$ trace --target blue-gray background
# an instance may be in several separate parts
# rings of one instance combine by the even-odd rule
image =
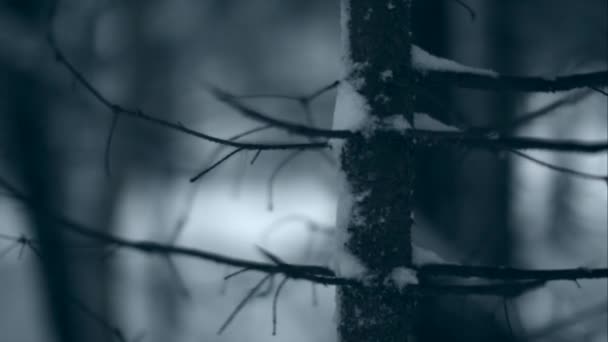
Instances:
[[[55,61],[44,40],[44,11],[23,1],[0,1],[0,87],[6,95],[22,72],[36,78],[44,90],[19,97],[45,106],[44,123],[48,138],[42,142],[54,165],[49,177],[59,209],[76,220],[128,238],[170,241],[180,220],[187,219],[176,243],[240,257],[262,259],[254,246],[261,245],[288,261],[326,264],[331,250],[336,194],[334,165],[321,155],[307,151],[294,159],[273,179],[273,210],[269,210],[269,179],[289,152],[263,152],[252,166],[253,152],[238,155],[193,185],[187,179],[218,158],[217,146],[130,119],[119,119],[109,154],[111,173],[106,175],[104,153],[112,116]],[[204,90],[208,82],[238,94],[307,94],[338,78],[341,52],[338,0],[166,0],[132,1],[64,0],[58,9],[54,27],[61,47],[83,74],[111,100],[217,136],[227,137],[258,125],[221,105]],[[570,179],[512,156],[456,149],[429,152],[421,157],[417,238],[450,261],[541,268],[607,266],[607,187],[598,182]],[[177,273],[165,258],[119,249],[102,258],[107,249],[78,247],[88,241],[77,241],[71,250],[78,287],[77,298],[131,338],[143,336],[144,341],[335,341],[333,288],[289,281],[278,303],[278,336],[272,336],[272,294],[254,298],[220,337],[215,333],[234,307],[262,275],[250,272],[223,283],[222,276],[235,270],[191,259],[172,259]],[[471,65],[513,74],[547,76],[606,68],[608,5],[605,0],[466,1],[477,12],[475,21],[455,0],[418,0],[414,13],[416,43],[433,53]],[[559,282],[506,303],[510,319],[505,318],[502,299],[458,298],[422,299],[416,333],[421,341],[554,340],[606,341],[606,281],[581,281],[579,285]],[[571,96],[549,116],[516,133],[524,135],[585,139],[607,138],[607,97],[586,90],[557,94],[491,94],[437,87],[428,90],[437,100],[421,103],[421,107],[441,117],[474,125],[502,125],[510,119]],[[36,255],[6,239],[0,241],[0,341],[52,341]],[[31,235],[24,210],[7,195],[0,198],[0,233],[11,236]],[[608,172],[606,155],[591,157],[538,153],[534,157],[600,174]],[[301,122],[309,120],[297,103],[282,99],[249,99],[247,103],[278,117]],[[16,178],[14,165],[20,159],[3,124],[0,170],[4,176]],[[331,91],[312,102],[312,122],[325,128],[330,124],[335,94]],[[111,340],[97,322],[85,315],[81,328],[101,340]],[[5,98],[0,99],[1,122],[9,121],[20,102]],[[296,140],[293,136],[277,131],[269,131],[252,136],[253,140]]]

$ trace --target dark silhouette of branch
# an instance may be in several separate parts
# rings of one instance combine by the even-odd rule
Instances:
[[[276,290],[273,298],[272,307],[272,335],[276,337],[277,317],[277,312],[278,300],[281,292],[284,286],[285,286],[289,279],[288,277],[284,277],[282,281],[279,284]]]
[[[256,162],[262,151],[263,150],[257,150],[253,157],[250,161],[250,165],[252,165]]]
[[[196,195],[199,189],[196,185],[195,187],[190,187],[189,186],[185,205],[176,222],[176,225],[173,231],[173,236],[170,242],[174,243],[189,221],[191,213],[192,212]],[[263,125],[244,131],[227,139],[233,141],[247,136],[253,134],[272,128],[272,125]],[[222,150],[226,146],[219,145],[211,155],[211,160],[213,160]],[[251,163],[253,163],[257,157],[261,152],[261,150],[257,150],[254,158]]]
[[[273,128],[275,126],[271,125],[263,125],[245,131],[230,138],[228,139],[231,140],[237,140],[243,137],[256,133]]]
[[[536,158],[531,156],[527,154],[516,150],[509,151],[520,157],[532,162],[536,164],[557,172],[567,175],[572,176],[579,178],[593,180],[597,180],[605,182],[608,184],[608,175],[600,175],[588,173],[556,165],[547,162]]]
[[[476,20],[476,13],[474,9],[468,4],[465,1],[461,0],[453,0],[454,2],[466,11],[467,11],[469,15],[471,20],[474,21]]]
[[[293,160],[303,152],[303,150],[297,150],[293,151],[287,156],[276,166],[271,175],[268,181],[268,198],[267,209],[271,212],[274,208],[274,186],[276,179],[282,170]]]
[[[503,298],[502,303],[503,311],[507,325],[509,331],[512,339],[515,341],[516,339],[515,333],[511,322],[510,315],[508,307],[508,303],[506,298]]]
[[[557,109],[565,105],[574,104],[586,98],[591,93],[587,90],[575,92],[561,98],[539,109],[517,117],[510,122],[501,130],[503,133],[510,132],[528,125],[533,121],[551,114]]]
[[[411,143],[422,145],[432,146],[438,144],[452,144],[475,148],[482,148],[500,151],[511,150],[540,150],[562,152],[585,153],[600,153],[608,151],[608,141],[587,142],[571,140],[550,139],[527,137],[503,137],[499,136],[495,137],[457,132],[442,132],[415,130],[408,130],[406,139]]]
[[[225,330],[238,314],[252,298],[256,295],[259,290],[269,279],[273,275],[267,274],[253,287],[250,290],[247,294],[238,304],[219,329],[217,333],[218,335],[222,334]]]
[[[597,303],[572,314],[567,317],[553,321],[546,326],[533,331],[529,333],[525,336],[527,341],[534,341],[554,334],[558,332],[562,329],[564,329],[581,322],[586,319],[595,318],[602,315],[607,315],[608,311],[608,301],[604,299]]]
[[[327,92],[335,88],[341,83],[337,80],[321,87],[307,95],[298,95],[276,94],[267,93],[263,94],[231,95],[237,100],[250,99],[276,99],[292,101],[296,102],[302,109],[304,113],[308,127],[317,127],[311,109],[311,103],[317,98]],[[322,150],[319,153],[323,159],[331,165],[336,166],[335,160],[326,151]],[[313,142],[312,137],[308,137],[310,142]]]
[[[162,257],[166,263],[170,273],[172,277],[175,281],[175,284],[177,288],[179,293],[181,294],[183,298],[190,298],[191,296],[190,292],[183,277],[179,271],[176,265],[174,259],[169,255]]]
[[[20,246],[19,243],[15,242],[13,242],[0,251],[0,259],[7,255],[16,248]]]
[[[316,128],[308,126],[276,119],[260,112],[252,109],[238,102],[236,97],[216,87],[209,86],[209,91],[219,100],[236,110],[241,114],[252,119],[284,129],[290,132],[310,137],[337,138],[343,139],[353,136],[354,132],[347,130],[336,130]]]
[[[550,92],[565,91],[580,88],[596,88],[603,87],[608,85],[608,71],[600,71],[561,76],[553,78],[535,77],[526,77],[499,75],[495,76],[477,73],[467,72],[445,71],[426,70],[424,71],[418,71],[418,77],[422,82],[426,82],[481,90],[504,90],[528,92]]]
[[[461,277],[468,278],[477,277],[492,280],[540,280],[544,281],[565,280],[592,279],[597,279],[608,278],[608,268],[590,269],[592,268],[580,268],[556,270],[529,270],[507,267],[475,266],[471,266],[447,264],[427,264],[417,268],[419,276],[426,277]]]
[[[114,337],[118,342],[127,342],[127,339],[124,334],[120,328],[112,324],[106,319],[94,311],[90,308],[84,303],[80,300],[72,296],[71,301],[75,307],[79,310],[86,316],[90,318],[106,331],[109,335]]]
[[[323,94],[335,88],[340,84],[341,80],[336,80],[324,86],[323,86],[307,95],[301,96],[296,95],[276,94],[255,94],[237,95],[233,95],[234,98],[239,99],[255,99],[266,98],[283,99],[287,100],[296,101],[302,104],[308,104]]]
[[[214,169],[220,165],[234,155],[244,150],[242,149],[244,148],[238,148],[229,153],[218,161],[202,171],[190,179],[190,182],[195,182],[206,174]]]
[[[598,87],[593,86],[589,88],[603,95],[608,97],[608,92],[605,91]]]
[[[107,178],[111,176],[111,148],[114,136],[115,131],[119,120],[120,115],[117,113],[115,113],[112,118],[112,119],[106,142],[104,152],[104,164]]]
[[[251,143],[231,141],[227,139],[218,138],[189,128],[178,122],[173,122],[151,116],[138,109],[129,109],[112,102],[99,92],[65,56],[56,43],[51,31],[48,36],[48,41],[58,63],[68,70],[72,76],[100,102],[114,114],[119,114],[139,119],[143,121],[216,143],[237,148],[253,150],[319,149],[328,148],[328,144],[324,142],[300,143]],[[539,149],[575,152],[595,152],[608,150],[608,143],[585,143],[574,141],[546,141],[534,138],[505,138],[491,139],[481,136],[462,135],[458,137],[457,142],[475,147],[490,147],[496,149]],[[246,116],[289,131],[311,137],[342,138],[352,137],[355,133],[347,130],[334,130],[320,129],[275,119],[238,103],[235,97],[217,88],[210,88],[217,98]],[[418,131],[418,134],[425,134],[433,135],[436,140],[443,140],[447,142],[453,142],[454,136],[445,132],[430,132]],[[586,80],[588,78],[579,75],[564,77],[566,84],[581,82],[580,79]],[[554,81],[559,82],[555,87],[559,88],[563,80],[559,78]],[[533,77],[531,83],[536,84]],[[478,75],[472,75],[476,77],[485,77]],[[433,73],[429,72],[427,77]]]
[[[243,268],[241,269],[236,271],[228,274],[225,277],[224,275],[224,280],[228,280],[234,277],[244,273],[252,270],[249,268]]]
[[[297,148],[305,149],[309,148],[311,149],[326,148],[329,146],[325,143],[290,143],[250,143],[236,142],[225,139],[215,137],[189,128],[178,122],[174,122],[151,116],[138,109],[130,109],[112,102],[107,98],[96,88],[92,84],[68,59],[60,49],[51,30],[48,34],[47,41],[55,56],[56,61],[63,67],[97,100],[109,110],[112,114],[128,116],[145,122],[166,128],[212,142],[243,149],[264,150],[281,150]]]
[[[418,285],[408,285],[409,288],[425,293],[441,295],[489,295],[512,296],[518,295],[528,289],[541,286],[548,281],[608,278],[608,268],[594,269],[581,268],[558,270],[526,270],[510,268],[435,264],[421,266],[415,268],[421,281]],[[79,224],[66,217],[53,213],[44,213],[49,217],[70,232],[100,242],[146,253],[177,256],[185,256],[250,270],[262,271],[270,276],[277,274],[282,274],[292,279],[301,279],[327,285],[362,286],[361,280],[357,279],[339,277],[329,268],[311,265],[294,265],[286,263],[276,256],[262,248],[257,248],[271,263],[240,259],[189,247],[182,247],[150,241],[136,241],[101,232]],[[433,283],[432,279],[438,277],[467,278],[475,277],[488,280],[503,281],[489,284],[441,284]],[[0,185],[10,192],[17,199],[27,204],[30,200],[7,181],[0,177]]]

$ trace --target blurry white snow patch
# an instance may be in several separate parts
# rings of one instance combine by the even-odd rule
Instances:
[[[338,88],[333,120],[333,129],[340,129],[357,130],[361,128],[368,118],[370,109],[364,97],[358,93],[350,81],[345,82],[341,82]]]
[[[413,250],[412,249],[413,254],[412,258],[415,265],[436,264],[443,263],[447,262],[433,250],[424,248],[419,246],[415,244],[412,244]]]
[[[407,285],[414,284],[412,285],[418,284],[418,279],[415,270],[409,268],[403,267],[398,267],[393,269],[391,276],[392,280],[399,290],[403,290]]]
[[[359,260],[359,259],[347,251],[343,248],[338,248],[335,252],[329,262],[329,268],[333,270],[338,277],[353,279],[363,279],[367,271],[365,267]]]
[[[411,128],[410,124],[404,116],[399,114],[397,115],[392,115],[383,119],[383,123],[385,127],[394,130],[401,132]]]
[[[393,71],[389,69],[387,69],[380,73],[380,79],[385,82],[393,78]]]
[[[424,113],[414,113],[414,125],[415,129],[422,130],[440,132],[456,132],[461,131],[459,128],[445,124],[442,122]],[[394,130],[399,132],[403,132],[409,129],[412,129],[412,126],[403,115],[397,114],[385,118],[380,122],[373,122],[378,128],[388,130]]]
[[[355,202],[362,200],[366,194],[354,195],[344,177],[343,172],[339,172],[338,176],[339,192],[337,207],[335,243],[333,252],[328,262],[328,267],[332,269],[338,276],[348,278],[360,278],[366,273],[366,269],[358,259],[344,248],[344,243],[349,240],[347,227],[352,218],[352,209]]]
[[[458,127],[450,126],[424,113],[414,113],[414,128],[421,130],[435,131],[452,132],[456,132],[461,131]]]
[[[484,76],[499,77],[498,73],[492,70],[472,67],[466,66],[451,60],[433,55],[417,46],[413,45],[411,50],[412,56],[412,64],[414,68],[424,72],[425,71],[447,71],[463,73],[471,73]]]

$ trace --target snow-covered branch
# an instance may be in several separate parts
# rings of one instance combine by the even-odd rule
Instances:
[[[415,46],[412,50],[412,65],[418,72],[418,76],[423,82],[443,84],[466,88],[485,90],[505,90],[535,92],[550,92],[565,91],[580,88],[598,88],[608,86],[608,71],[604,70],[600,71],[560,76],[548,78],[544,77],[528,77],[503,75],[491,70],[472,67],[461,64],[451,60],[435,56]]]

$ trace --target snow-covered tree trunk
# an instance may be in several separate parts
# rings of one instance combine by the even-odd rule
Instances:
[[[340,148],[340,161],[344,187],[339,201],[338,226],[343,257],[336,266],[336,272],[345,277],[364,277],[364,286],[339,288],[337,292],[337,320],[339,337],[342,342],[359,341],[405,341],[411,332],[411,318],[416,296],[399,289],[408,276],[406,267],[412,262],[411,229],[412,225],[413,151],[397,130],[383,129],[396,123],[407,126],[413,116],[413,94],[409,89],[412,83],[410,17],[411,0],[342,0],[342,20],[345,72],[345,80],[339,89],[334,120],[334,129],[359,129],[361,134],[347,140]]]

